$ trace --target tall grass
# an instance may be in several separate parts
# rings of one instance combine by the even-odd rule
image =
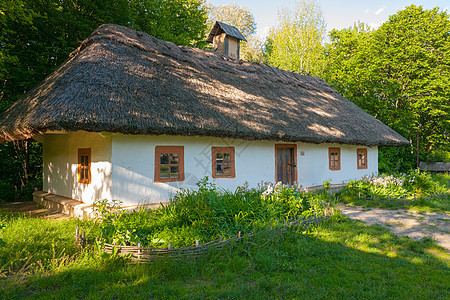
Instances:
[[[269,183],[261,185],[257,188],[249,188],[245,185],[237,188],[234,192],[219,189],[205,178],[198,183],[198,190],[183,190],[177,193],[168,204],[157,210],[151,211],[143,210],[132,213],[121,212],[114,214],[104,209],[106,202],[99,206],[103,217],[100,226],[102,230],[102,238],[107,242],[128,245],[157,246],[166,246],[170,243],[172,247],[192,246],[198,240],[203,243],[222,237],[227,238],[236,235],[239,231],[244,234],[270,227],[278,226],[302,215],[321,214],[330,200],[325,194],[303,193],[299,187],[284,186],[280,184],[274,185]]]
[[[441,174],[432,175],[426,172],[421,172],[418,170],[413,170],[406,174],[383,174],[378,176],[364,177],[360,180],[351,181],[341,195],[343,202],[356,204],[358,205],[388,207],[398,208],[399,205],[404,206],[402,201],[403,197],[409,200],[415,201],[405,206],[414,208],[417,210],[430,211],[439,210],[446,211],[450,211],[450,191],[447,180],[450,176]],[[395,200],[388,203],[382,201],[378,201],[377,198],[388,198],[401,200],[397,202]],[[374,197],[374,201],[367,198],[371,198]]]
[[[449,270],[448,261],[428,254],[428,249],[434,249],[441,253],[430,240],[417,242],[407,238],[399,238],[382,227],[369,227],[360,222],[341,219],[329,222],[307,231],[301,228],[294,228],[281,232],[270,232],[263,236],[256,236],[251,243],[240,244],[196,259],[163,260],[147,265],[128,265],[123,258],[87,252],[77,254],[74,248],[74,254],[63,262],[50,264],[45,268],[37,268],[24,276],[19,272],[1,280],[0,299],[36,298],[43,299],[59,299],[86,298],[91,299],[170,298],[358,298],[445,299],[448,295],[448,282]],[[24,226],[25,231],[30,230],[33,237],[48,232],[46,228],[55,226],[54,221],[40,219],[34,233],[35,224],[23,222],[20,216],[16,221]],[[72,241],[72,228],[67,228],[66,240],[60,242],[67,245]],[[4,228],[6,235],[13,235],[12,230],[16,229],[12,218],[10,226]],[[38,250],[27,242],[24,246],[29,253]],[[70,223],[61,222],[61,229]],[[51,259],[51,251],[46,253]],[[33,256],[31,263],[38,257]]]

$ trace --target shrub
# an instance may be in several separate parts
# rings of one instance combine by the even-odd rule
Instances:
[[[265,183],[251,189],[245,184],[232,192],[218,188],[213,184],[209,182],[207,177],[197,182],[198,190],[181,190],[173,197],[169,203],[156,210],[141,210],[137,212],[126,213],[119,211],[112,212],[107,206],[112,206],[105,202],[97,203],[99,212],[102,217],[101,227],[102,231],[102,236],[107,242],[128,245],[135,245],[139,243],[144,246],[165,246],[169,243],[175,247],[180,247],[192,245],[196,239],[203,243],[221,237],[226,238],[236,235],[239,231],[246,233],[280,225],[302,215],[322,214],[329,200],[327,195],[321,194],[306,193],[298,186],[289,187],[279,184]]]
[[[0,181],[0,203],[3,202],[11,202],[15,201],[16,197],[15,193],[15,189],[13,185],[5,182]]]

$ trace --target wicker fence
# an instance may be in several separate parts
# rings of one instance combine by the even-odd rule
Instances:
[[[136,246],[128,246],[104,243],[102,243],[102,247],[103,251],[110,254],[115,253],[123,255],[129,255],[132,262],[151,262],[157,259],[170,256],[175,258],[190,257],[196,257],[207,253],[211,251],[223,249],[224,247],[239,243],[243,241],[248,241],[253,237],[273,231],[279,231],[292,226],[302,226],[308,228],[312,224],[319,224],[336,212],[333,207],[325,209],[324,215],[319,216],[315,215],[309,218],[305,217],[301,217],[278,227],[262,231],[252,232],[246,235],[241,235],[240,231],[236,236],[223,240],[220,238],[201,245],[197,239],[194,246],[172,249],[170,244],[165,248],[143,247],[139,244]],[[83,249],[88,244],[94,244],[96,239],[87,239],[84,232],[80,233],[79,227],[77,226],[75,236],[77,244]]]

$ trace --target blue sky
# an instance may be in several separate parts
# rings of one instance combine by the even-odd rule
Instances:
[[[388,17],[403,9],[411,4],[420,5],[427,9],[437,7],[450,13],[450,0],[374,0],[370,1],[364,0],[315,0],[321,7],[327,26],[327,30],[348,28],[356,22],[361,21],[375,28],[379,26],[384,22],[388,20]],[[267,35],[269,28],[275,24],[277,16],[278,9],[282,7],[293,7],[295,0],[206,0],[213,5],[236,3],[237,5],[247,7],[254,16],[257,24],[257,36],[264,37]]]

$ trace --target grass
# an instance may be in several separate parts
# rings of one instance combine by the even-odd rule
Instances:
[[[422,212],[450,212],[450,190],[449,185],[450,175],[446,174],[431,174],[414,170],[407,174],[401,174],[397,176],[389,175],[383,175],[371,178],[367,178],[357,181],[350,182],[345,191],[340,193],[339,197],[342,202],[348,204],[362,206],[367,208],[374,207],[394,209],[404,208],[421,213]],[[403,195],[411,202],[403,203]],[[388,195],[394,200],[386,201]],[[375,199],[371,199],[373,195],[376,195]],[[397,181],[401,181],[400,185]]]
[[[366,226],[361,222],[349,220],[342,217],[307,231],[298,228],[288,229],[282,234],[273,233],[252,240],[248,243],[240,245],[196,259],[174,260],[169,259],[146,265],[127,264],[124,259],[86,251],[79,253],[73,244],[74,227],[82,221],[68,220],[54,221],[0,213],[1,220],[6,227],[0,230],[0,238],[3,242],[0,253],[2,275],[0,291],[0,299],[26,298],[45,299],[61,299],[84,298],[91,299],[132,298],[137,299],[160,298],[367,298],[419,298],[446,299],[449,294],[448,280],[450,273],[448,256],[430,240],[414,241],[408,238],[399,238],[380,226]],[[82,222],[83,229],[94,230],[94,223]]]

